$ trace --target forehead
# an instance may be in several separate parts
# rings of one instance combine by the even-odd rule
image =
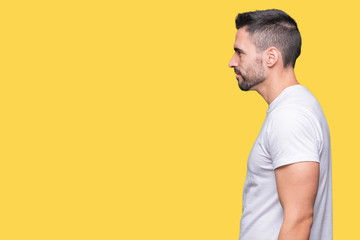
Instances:
[[[245,50],[255,50],[255,46],[251,40],[250,35],[249,37],[249,32],[244,27],[237,30],[235,39],[234,48],[237,48]]]

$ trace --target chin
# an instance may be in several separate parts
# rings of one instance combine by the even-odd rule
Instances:
[[[248,86],[246,83],[244,86],[244,82],[240,82],[239,80],[238,84],[239,88],[243,91],[247,91],[251,90],[252,86]]]
[[[252,88],[244,87],[239,84],[239,88],[243,91],[250,91],[251,89]]]

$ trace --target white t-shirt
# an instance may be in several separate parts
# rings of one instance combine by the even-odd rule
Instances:
[[[319,185],[314,207],[313,222],[309,240],[333,240],[332,197],[332,182],[330,136],[327,122],[321,107],[317,100],[307,88],[298,84],[286,88],[281,93],[268,107],[267,115],[260,132],[250,153],[247,165],[247,174],[243,191],[243,204],[240,228],[240,235],[239,240],[277,240],[283,219],[283,210],[278,197],[275,175],[276,168],[287,164],[304,161],[310,161],[319,162],[320,168]]]

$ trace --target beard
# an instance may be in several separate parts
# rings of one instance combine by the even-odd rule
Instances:
[[[262,60],[261,58],[257,58],[252,66],[249,66],[246,70],[246,74],[245,74],[238,69],[234,69],[236,73],[240,75],[242,79],[242,81],[241,82],[238,78],[238,82],[239,88],[243,91],[248,91],[255,86],[265,81],[265,70],[262,64]]]

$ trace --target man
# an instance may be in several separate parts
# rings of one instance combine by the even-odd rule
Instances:
[[[240,227],[240,240],[332,240],[332,183],[330,138],[328,125],[320,105],[308,89],[297,82],[294,72],[295,62],[301,51],[301,37],[296,23],[289,15],[279,10],[266,10],[239,14],[236,19],[237,32],[234,47],[235,52],[231,59],[229,66],[234,69],[240,89],[244,91],[254,90],[258,92],[265,100],[269,104],[265,121],[250,153],[247,165],[247,173],[243,193],[243,206]]]

